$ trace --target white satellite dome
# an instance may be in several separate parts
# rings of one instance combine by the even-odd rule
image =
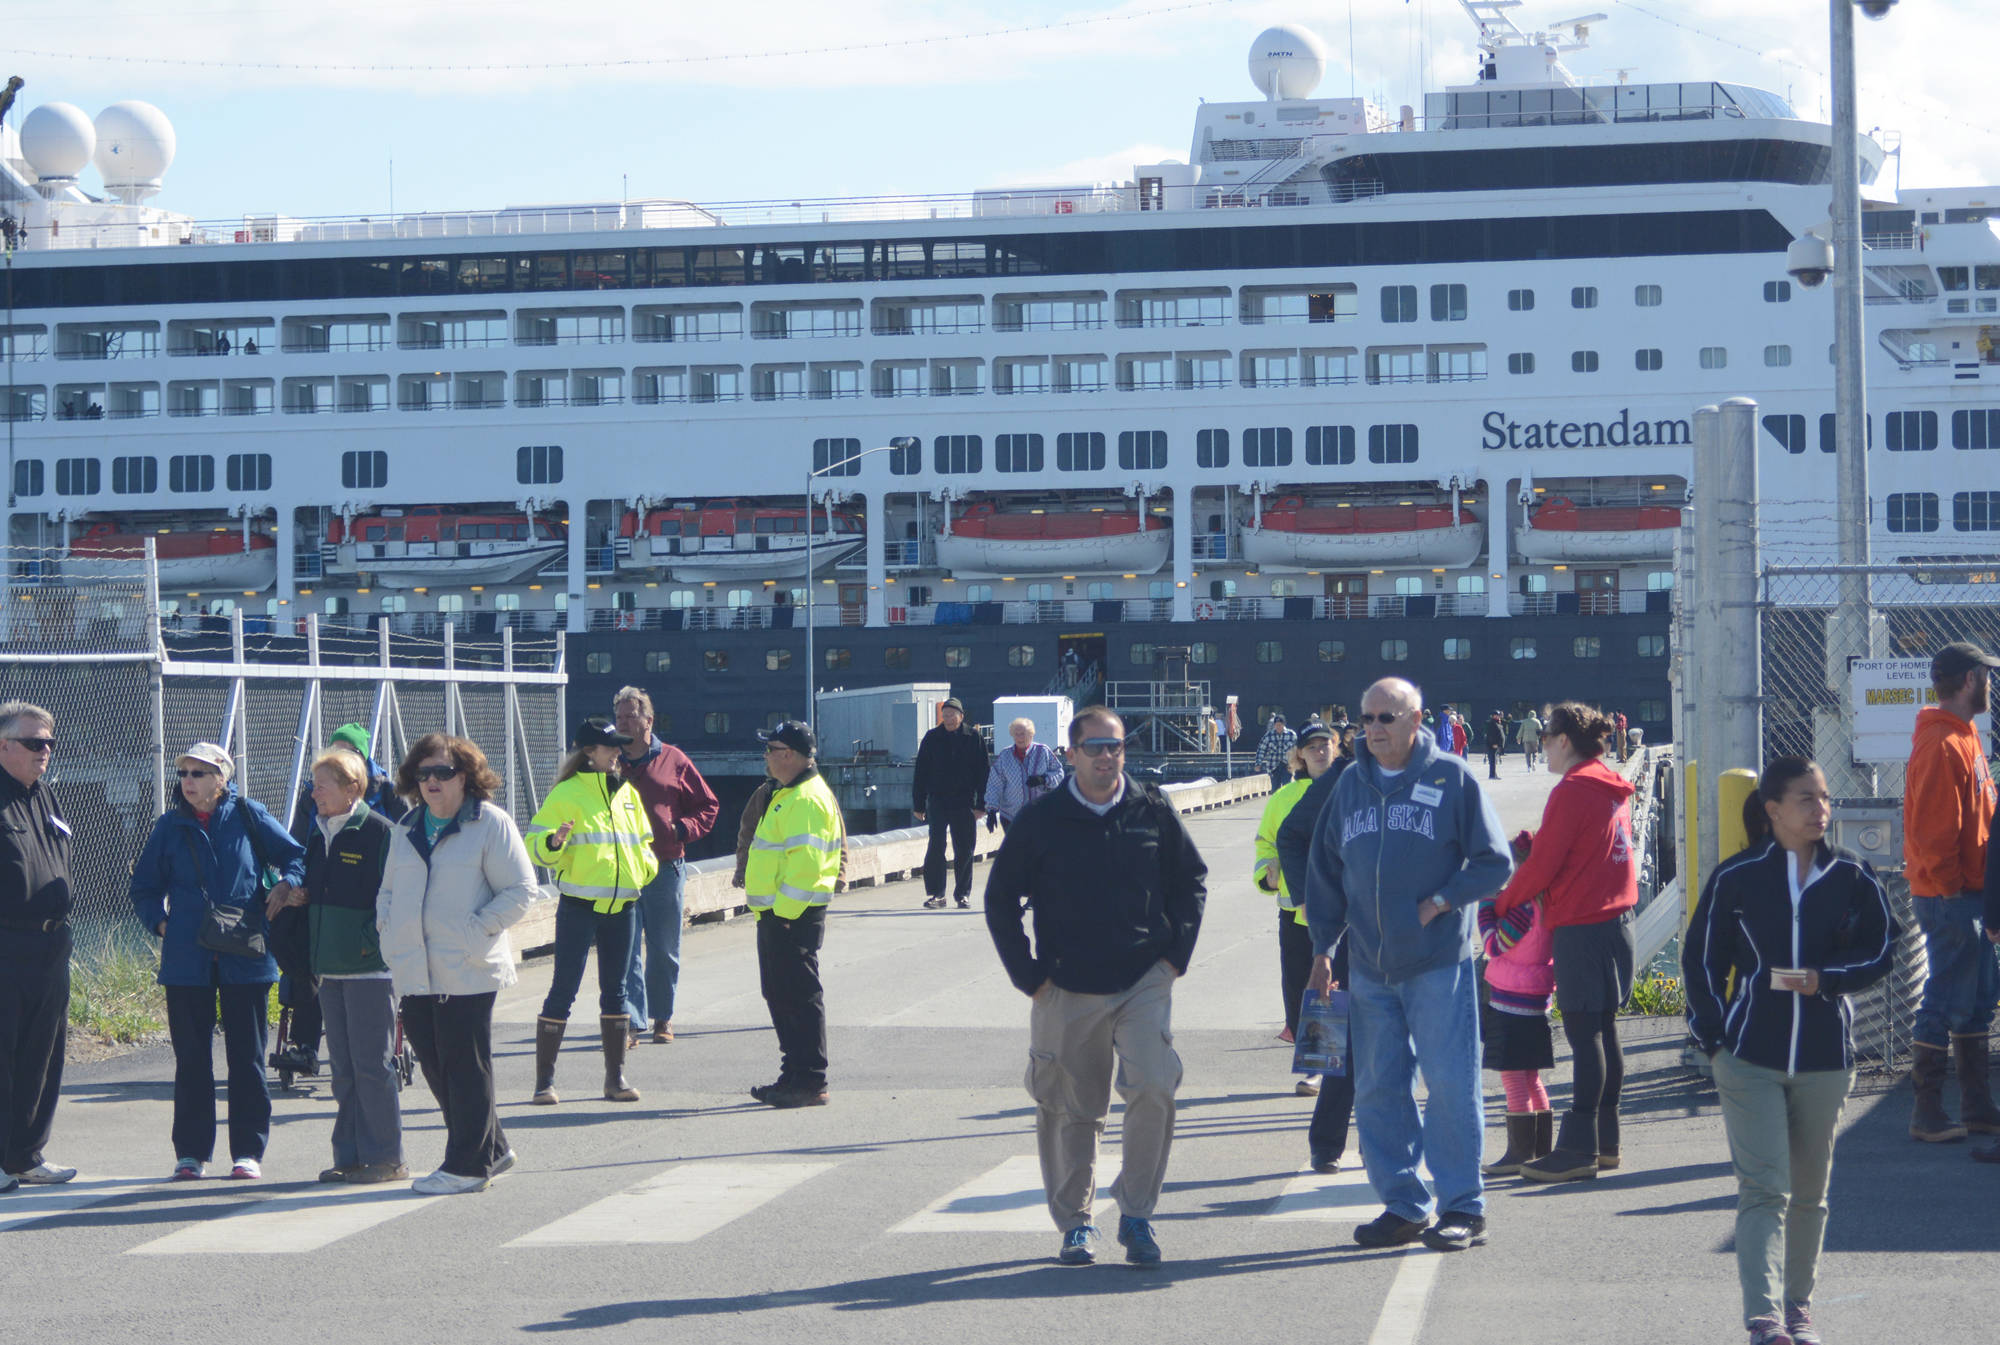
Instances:
[[[1250,50],[1248,64],[1250,77],[1259,90],[1272,100],[1304,99],[1311,96],[1323,77],[1326,69],[1326,48],[1318,37],[1304,26],[1288,24],[1268,28],[1256,38]]]
[[[136,204],[157,193],[176,152],[176,138],[170,122],[160,110],[145,102],[130,100],[114,104],[100,113],[95,122],[97,142],[93,159],[109,192],[128,204]]]
[[[91,161],[97,138],[92,122],[80,108],[67,103],[54,102],[41,105],[29,112],[19,128],[23,157],[40,179],[73,180]]]

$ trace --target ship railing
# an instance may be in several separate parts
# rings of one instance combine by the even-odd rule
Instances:
[[[1226,533],[1197,533],[1192,538],[1192,558],[1196,560],[1225,561],[1236,559],[1238,554],[1231,544],[1231,536]]]
[[[1290,376],[1278,376],[1260,375],[1244,378],[1240,385],[1246,388],[1281,387],[1320,387],[1353,385],[1361,381],[1358,375],[1329,375],[1302,374]]]
[[[318,581],[323,575],[322,549],[318,543],[296,549],[293,554],[293,576],[296,581]]]
[[[1121,329],[1197,329],[1207,327],[1220,327],[1230,325],[1230,318],[1224,314],[1189,318],[1154,316],[1119,317],[1116,321],[1116,326]]]
[[[1865,250],[1906,251],[1919,249],[1922,241],[1921,230],[1912,230],[1864,233],[1862,241]]]
[[[47,418],[46,409],[37,409],[30,406],[17,408],[9,407],[0,412],[0,422],[8,422],[21,423],[39,421]]]
[[[1550,592],[1536,593],[1514,593],[1509,595],[1509,614],[1516,616],[1554,615],[1557,610],[1557,594]]]
[[[809,392],[804,388],[768,389],[752,389],[751,401],[758,402],[809,400]]]
[[[278,348],[286,354],[320,354],[340,352],[384,352],[396,346],[386,335],[381,337],[334,340],[330,339],[316,339],[283,341]],[[432,341],[421,348],[437,349],[442,347],[442,341]],[[401,348],[418,348],[415,343],[407,343]]]
[[[585,394],[576,396],[560,395],[538,395],[516,396],[514,403],[517,408],[527,409],[550,407],[586,407],[624,404],[626,397],[621,394]]]
[[[740,323],[728,328],[673,331],[641,331],[633,333],[630,339],[637,343],[701,343],[740,339],[743,334]]]
[[[432,351],[446,349],[464,349],[503,346],[510,344],[510,339],[504,335],[436,337],[408,336],[398,337],[394,347],[401,350]],[[381,350],[388,348],[386,341],[347,342],[334,348]]]
[[[1045,331],[1101,329],[1107,325],[1106,320],[1101,316],[1092,318],[1055,318],[1047,319],[997,318],[992,326],[996,332],[1015,333],[1029,331]]]
[[[106,411],[104,418],[114,420],[123,420],[159,417],[162,410],[156,406],[135,408],[112,408]]]
[[[626,338],[622,330],[615,333],[581,334],[539,334],[519,335],[514,338],[514,345],[524,347],[544,347],[623,344]]]
[[[932,547],[925,539],[888,540],[884,545],[886,565],[890,568],[921,568],[935,562]]]
[[[944,335],[955,334],[976,334],[984,332],[986,325],[982,320],[968,319],[938,322],[904,323],[887,322],[874,324],[871,328],[871,334],[875,336]]]

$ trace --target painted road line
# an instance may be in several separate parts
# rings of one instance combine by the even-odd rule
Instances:
[[[132,1255],[243,1254],[293,1254],[311,1252],[424,1207],[443,1197],[417,1195],[407,1185],[357,1190],[316,1186],[307,1189],[282,1191],[264,1199],[249,1202],[129,1250]]]
[[[1275,1219],[1358,1223],[1373,1217],[1380,1209],[1380,1204],[1363,1169],[1356,1165],[1331,1174],[1319,1174],[1307,1169],[1286,1184],[1268,1217]]]
[[[892,1228],[894,1233],[1049,1233],[1052,1229],[1037,1156],[1025,1155],[1010,1158]],[[1109,1201],[1108,1191],[1099,1190],[1099,1202]]]
[[[605,1198],[506,1243],[510,1247],[687,1243],[698,1239],[751,1212],[806,1181],[837,1166],[829,1163],[774,1163],[700,1162],[678,1165],[642,1183]]]
[[[166,1184],[158,1178],[126,1177],[80,1178],[64,1184],[41,1186],[24,1185],[0,1198],[0,1230],[10,1229],[102,1203],[119,1197],[150,1190],[161,1190]]]
[[[1445,1254],[1418,1248],[1405,1249],[1376,1326],[1368,1339],[1368,1345],[1416,1345],[1429,1299]]]

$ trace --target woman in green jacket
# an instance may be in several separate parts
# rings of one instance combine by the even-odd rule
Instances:
[[[634,900],[658,872],[650,822],[637,791],[623,780],[618,769],[619,748],[633,740],[601,717],[591,717],[578,726],[574,748],[559,772],[556,784],[529,826],[526,839],[533,860],[557,873],[559,891],[552,984],[537,1022],[534,1104],[555,1105],[559,1099],[553,1087],[556,1059],[592,944],[596,945],[599,966],[600,1032],[605,1058],[605,1098],[614,1101],[637,1101],[640,1095],[622,1075],[627,1042],[623,979],[634,935]]]

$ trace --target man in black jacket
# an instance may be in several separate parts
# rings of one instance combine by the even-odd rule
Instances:
[[[969,909],[977,820],[984,816],[983,795],[991,763],[979,735],[966,723],[962,702],[955,697],[945,700],[940,710],[940,724],[925,734],[916,759],[912,784],[912,809],[916,821],[929,823],[929,840],[923,869],[927,909],[944,908],[945,842],[949,834],[952,852],[953,894],[960,909]]]
[[[1161,1252],[1149,1224],[1162,1186],[1173,1130],[1181,1063],[1170,1042],[1171,983],[1188,969],[1204,908],[1206,867],[1175,809],[1159,792],[1124,774],[1124,725],[1112,711],[1094,705],[1079,712],[1068,729],[1072,774],[1066,784],[1020,812],[995,858],[986,889],[987,924],[1012,983],[1032,998],[1028,1087],[1036,1101],[1038,1150],[1049,1210],[1064,1239],[1057,1259],[1067,1265],[1090,1265],[1096,1152],[1114,1076],[1125,1106],[1121,1171],[1111,1190],[1121,1209],[1118,1237],[1133,1264],[1158,1264]],[[1023,906],[1032,907],[1033,948],[1022,926]]]
[[[64,1071],[72,941],[68,920],[72,904],[69,867],[73,835],[42,778],[53,759],[54,720],[48,711],[21,700],[0,704],[0,1169],[0,1192],[23,1185],[59,1184],[75,1178],[77,1170],[48,1162],[42,1152],[51,1134]]]

